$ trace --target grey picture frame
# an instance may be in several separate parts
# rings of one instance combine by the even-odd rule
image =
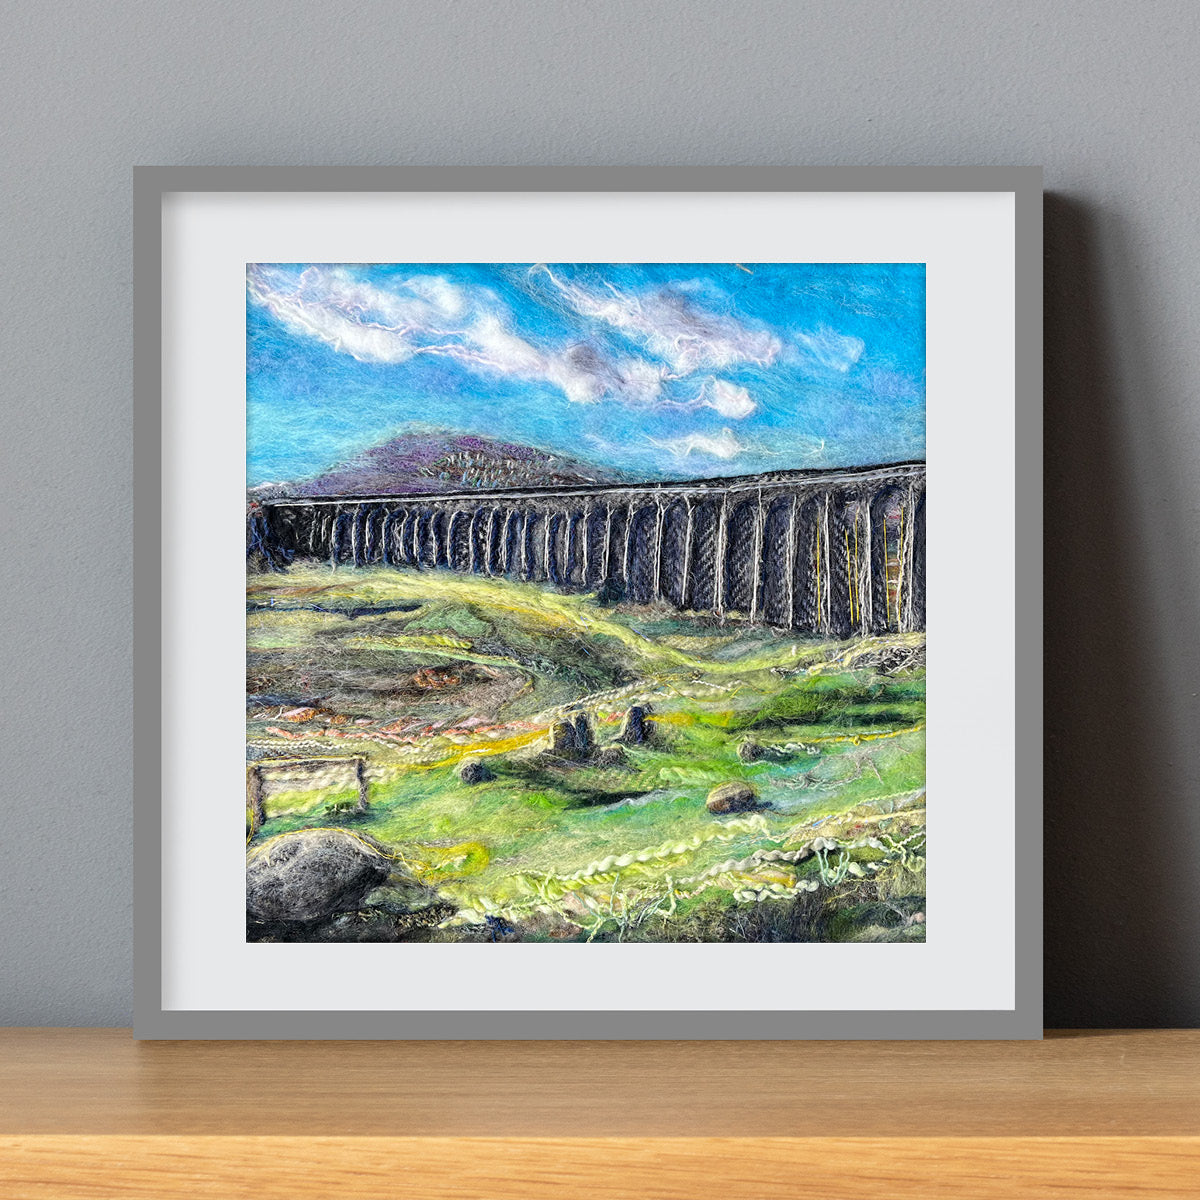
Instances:
[[[228,167],[144,166],[134,170],[134,731],[134,1037],[150,1039],[867,1039],[1028,1039],[1042,1036],[1042,175],[1038,167],[349,167]],[[1016,893],[1015,1006],[1009,1011],[458,1011],[165,1011],[162,1005],[162,924],[161,571],[162,206],[165,195],[181,192],[386,192],[394,191],[579,192],[1007,192],[1015,196],[1016,446],[1017,450],[1016,573]]]

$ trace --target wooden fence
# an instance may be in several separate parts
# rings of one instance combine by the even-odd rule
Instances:
[[[305,776],[304,782],[313,788],[330,787],[345,783],[347,769],[352,769],[358,792],[358,801],[355,811],[364,812],[368,808],[369,788],[367,776],[367,760],[365,756],[324,757],[263,759],[247,765],[247,808],[251,835],[257,832],[267,820],[265,800],[268,780],[273,777],[277,779],[280,773]]]

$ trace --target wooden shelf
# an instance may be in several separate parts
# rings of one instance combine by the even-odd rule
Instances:
[[[304,1198],[465,1197],[721,1198],[776,1195],[935,1200],[1200,1196],[1200,1031],[1057,1032],[1041,1043],[833,1042],[390,1043],[134,1042],[127,1030],[0,1030],[0,1196],[17,1200],[126,1197],[297,1200]]]

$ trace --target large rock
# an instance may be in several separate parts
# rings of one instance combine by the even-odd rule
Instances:
[[[766,756],[766,751],[763,746],[751,738],[747,738],[740,743],[737,750],[738,758],[745,763],[750,763],[758,761]]]
[[[617,741],[626,745],[642,745],[650,738],[651,727],[646,720],[648,710],[640,705],[632,705],[626,714]]]
[[[393,872],[394,863],[387,855],[367,841],[338,829],[300,830],[277,836],[253,848],[247,855],[246,886],[247,917],[258,922],[310,923],[324,920],[340,912],[356,911],[368,893],[385,882]]]
[[[719,785],[711,790],[707,797],[706,806],[710,813],[723,814],[757,810],[759,806],[756,789],[748,783],[737,781],[732,781]]]
[[[597,748],[591,758],[592,764],[599,767],[616,768],[629,766],[629,758],[622,746],[614,743]]]
[[[495,778],[493,773],[484,761],[477,758],[465,758],[461,763],[458,769],[458,775],[461,782],[466,785],[473,785],[490,781]]]
[[[574,757],[578,751],[578,744],[576,730],[574,723],[570,721],[555,721],[550,727],[548,735],[548,748],[551,753],[567,757]]]
[[[594,743],[594,738],[591,724],[588,714],[583,711],[575,715],[573,722],[577,752],[582,755],[588,755],[592,750]]]

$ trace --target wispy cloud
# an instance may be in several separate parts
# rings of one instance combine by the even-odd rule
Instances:
[[[716,435],[695,433],[668,440],[660,441],[649,439],[656,447],[667,451],[677,459],[686,459],[695,455],[726,460],[732,459],[750,448],[738,440],[730,428],[726,428]]]
[[[578,315],[612,326],[666,363],[676,375],[685,376],[700,370],[717,370],[743,364],[768,365],[778,357],[783,343],[768,328],[752,325],[699,305],[682,288],[624,290],[608,282],[601,288],[577,283],[556,275],[546,264],[531,267],[530,276],[544,278],[560,299]]]
[[[420,355],[448,357],[475,372],[550,383],[575,403],[592,403],[608,398],[639,405],[659,400],[668,371],[636,357],[611,360],[593,346],[582,342],[555,349],[541,349],[515,332],[512,313],[490,289],[457,285],[439,276],[422,276],[391,280],[386,288],[362,281],[343,268],[310,267],[297,276],[274,268],[253,265],[248,272],[248,294],[294,333],[314,338],[365,363],[398,364]]]
[[[409,360],[420,348],[420,338],[442,336],[451,331],[464,307],[463,291],[446,281],[419,277],[405,281],[395,290],[385,290],[355,279],[346,270],[310,267],[297,276],[254,264],[247,271],[247,287],[251,299],[265,308],[293,333],[312,337],[363,362],[398,363]]]
[[[865,350],[865,344],[861,338],[841,334],[827,326],[821,326],[811,332],[797,331],[792,334],[795,349],[801,359],[836,372],[845,373],[858,362]]]
[[[690,399],[665,398],[661,402],[661,407],[685,411],[694,411],[704,408],[711,408],[727,419],[742,420],[754,414],[760,408],[746,387],[710,375],[700,382],[699,388]]]
[[[724,380],[710,377],[702,386],[695,403],[701,406],[710,407],[726,418],[740,420],[750,416],[757,410],[758,406],[746,387]]]

